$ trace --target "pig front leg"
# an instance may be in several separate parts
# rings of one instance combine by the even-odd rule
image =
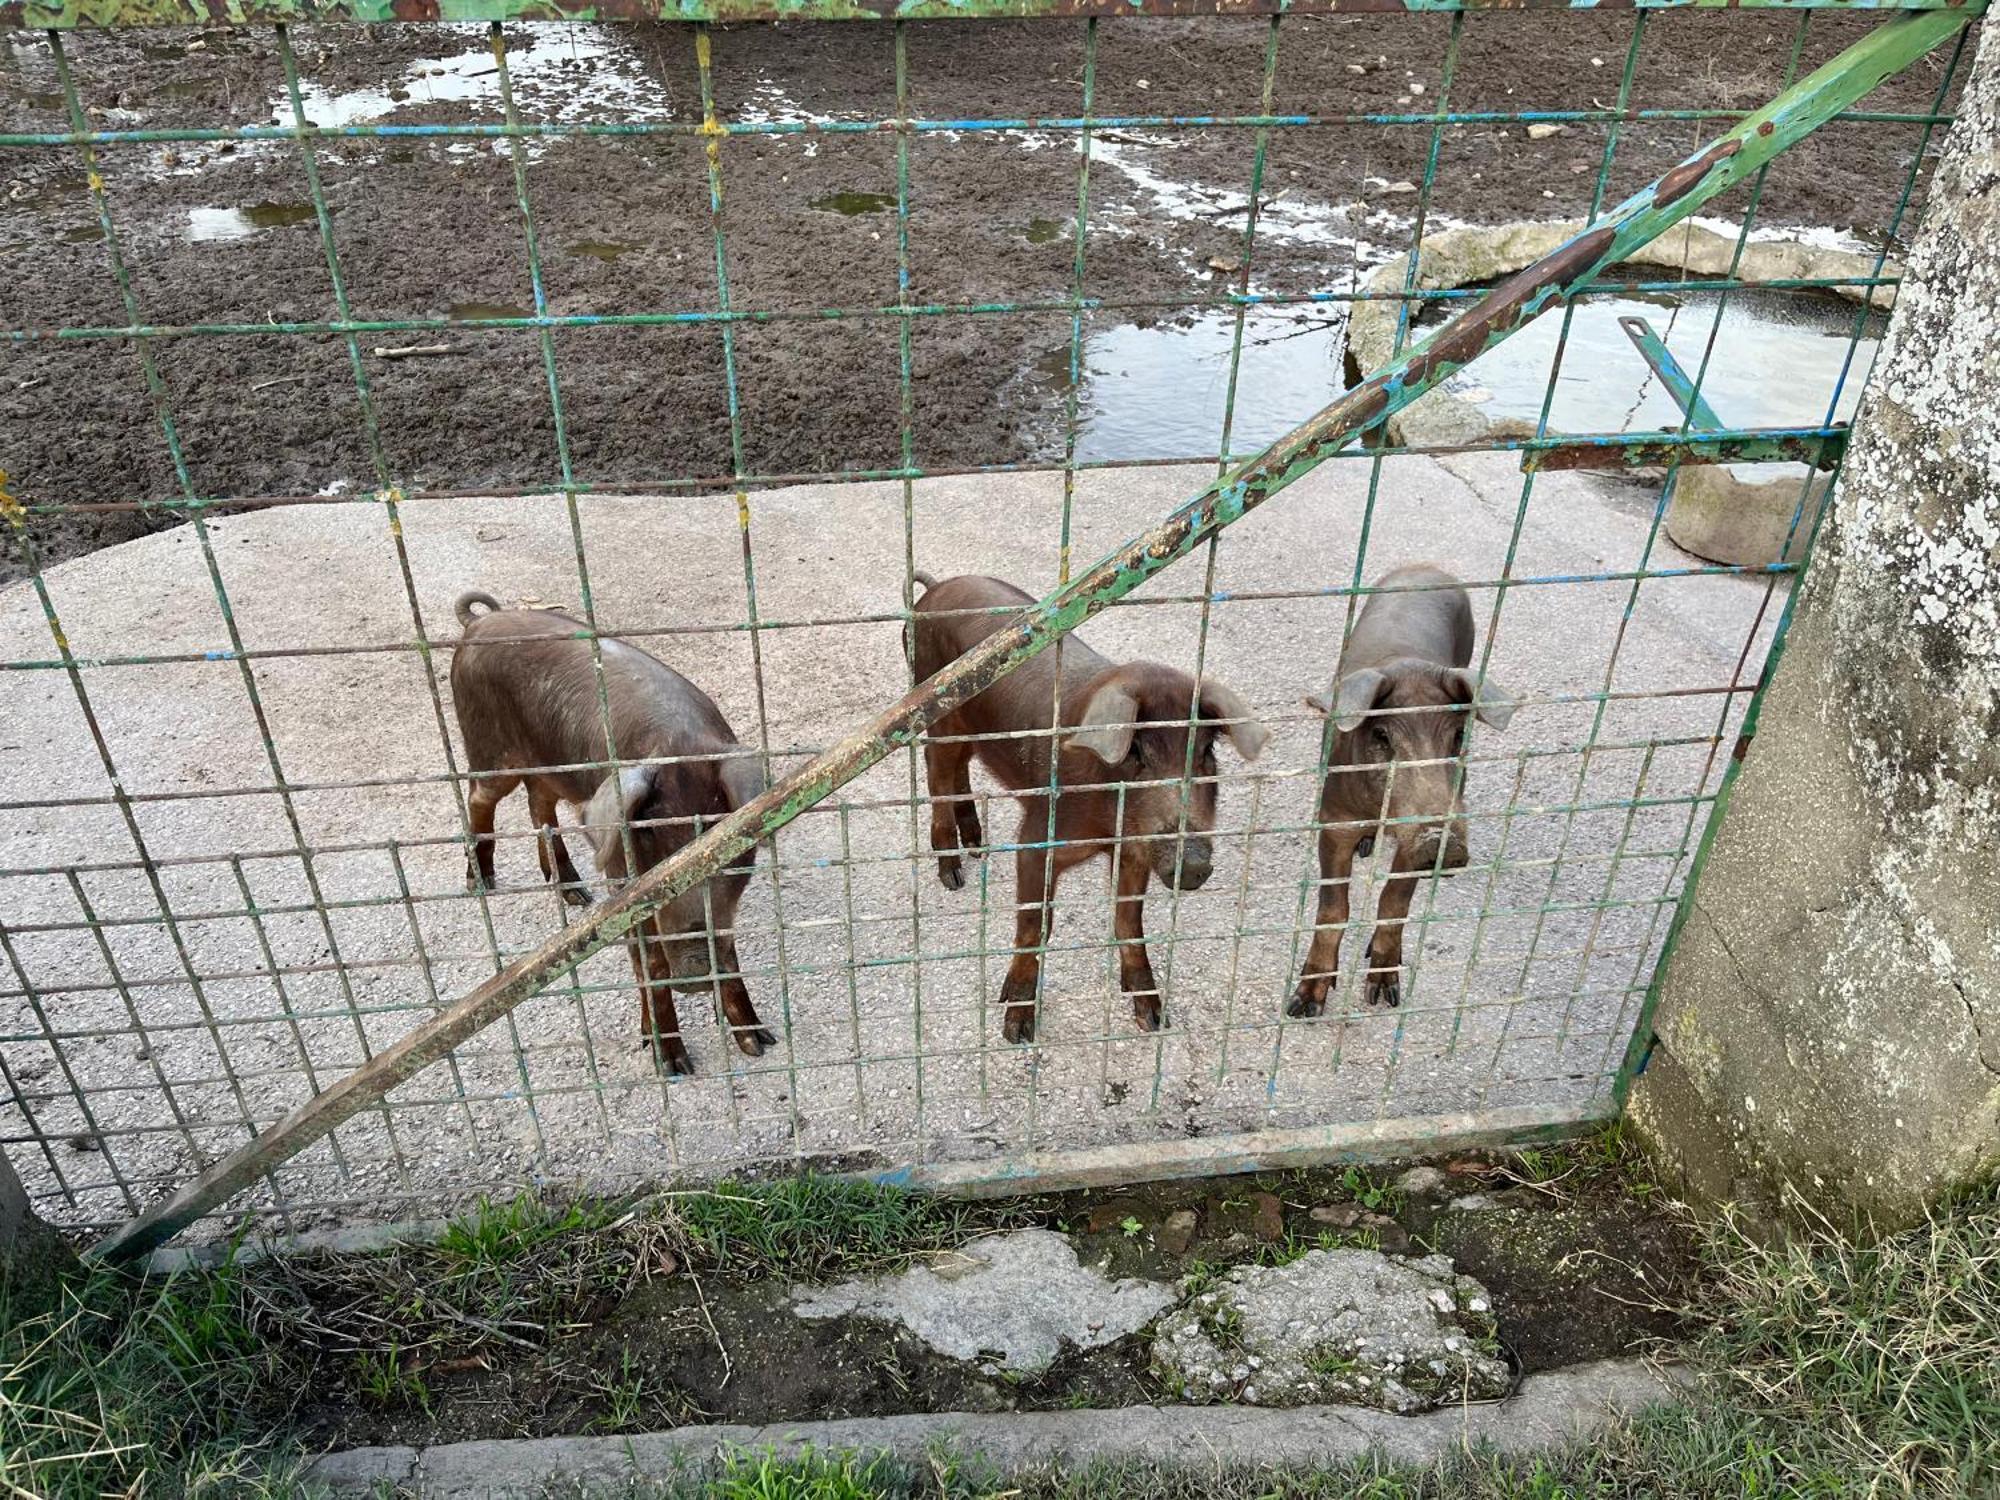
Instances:
[[[720,936],[716,939],[714,957],[724,976],[717,980],[710,971],[706,943],[689,943],[690,968],[697,982],[711,984],[719,993],[720,1007],[728,1029],[740,1050],[751,1057],[760,1057],[767,1048],[776,1046],[778,1039],[762,1024],[741,974],[741,967],[732,937]]]
[[[1353,863],[1363,838],[1360,830],[1348,824],[1322,827],[1319,837],[1320,883],[1314,933],[1296,990],[1287,1007],[1287,1015],[1296,1019],[1322,1015],[1330,991],[1338,979],[1340,949],[1350,911],[1349,895]]]
[[[1036,1033],[1037,991],[1041,969],[1041,951],[1051,927],[1054,888],[1064,872],[1097,850],[1062,845],[1060,831],[1053,851],[1042,846],[1050,840],[1046,803],[1038,799],[1028,804],[1017,839],[1015,951],[1001,989],[1004,1039],[1014,1043],[1033,1042]]]
[[[538,779],[529,781],[530,812],[537,829],[537,850],[544,879],[556,886],[565,904],[581,907],[590,905],[590,897],[560,836],[557,814],[558,798],[552,789]]]
[[[1408,850],[1402,842],[1396,840],[1392,868],[1377,909],[1375,926],[1368,948],[1369,969],[1363,997],[1368,1008],[1395,1008],[1400,1004],[1403,961],[1403,940],[1409,909],[1417,885],[1433,862]]]
[[[651,1047],[658,1062],[669,1076],[691,1076],[695,1070],[686,1050],[671,989],[672,975],[669,946],[658,932],[656,917],[642,925],[637,935],[628,939],[628,951],[639,989],[641,1037]]]
[[[1131,1000],[1136,1023],[1141,1031],[1158,1031],[1163,1023],[1160,994],[1149,961],[1143,926],[1143,905],[1151,874],[1150,864],[1143,854],[1128,847],[1120,850],[1116,886],[1114,930],[1117,939],[1121,988]]]

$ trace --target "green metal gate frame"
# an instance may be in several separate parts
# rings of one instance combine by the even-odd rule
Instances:
[[[156,1247],[603,948],[892,752],[915,743],[924,729],[1357,440],[1365,441],[1401,408],[1854,104],[1880,83],[1962,32],[1984,9],[1984,1],[1769,0],[1774,9],[1826,5],[1901,12],[1364,380],[1308,422],[1037,603],[977,647],[561,933],[536,948],[102,1241],[92,1253],[119,1260]],[[576,8],[498,0],[58,0],[0,0],[0,25],[52,28],[219,23],[660,19],[701,23],[696,45],[705,59],[707,24],[744,20],[837,19],[906,21],[933,18],[1456,11],[1483,8],[1479,0],[912,0],[869,7],[846,0],[621,0]],[[1612,1094],[1615,1114],[1645,1060],[1660,984],[1747,748],[1791,619],[1789,598],[1691,865]],[[1141,1176],[1144,1158],[1128,1149],[1109,1148],[1014,1161],[1001,1169],[933,1166],[893,1174],[900,1180],[992,1191],[1024,1177],[1043,1185]],[[1829,434],[1704,428],[1694,411],[1674,441],[1607,445],[1644,449],[1644,462],[1696,462],[1772,453],[1831,462],[1841,440]],[[1272,1165],[1303,1148],[1246,1135],[1205,1159],[1206,1170]],[[91,131],[69,89],[71,131],[34,139],[84,148],[147,138],[147,131]],[[1309,1148],[1315,1156],[1419,1144],[1363,1126]],[[38,570],[32,579],[69,673],[78,670]],[[1764,4],[1754,0],[1635,0],[1639,10]],[[0,508],[27,549],[26,511],[0,488]],[[1588,1121],[1501,1127],[1510,1138],[1575,1130]],[[701,131],[712,155],[723,132],[706,91]],[[302,125],[241,133],[302,140],[327,133]],[[545,328],[562,323],[538,306],[536,317],[497,323]],[[1528,8],[1561,8],[1568,0],[1528,0]],[[1531,450],[1527,463],[1563,460]],[[372,325],[339,324],[348,335]]]

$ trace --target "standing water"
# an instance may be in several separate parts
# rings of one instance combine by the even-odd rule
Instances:
[[[1884,326],[1884,317],[1823,294],[1745,290],[1730,293],[1634,294],[1594,297],[1575,304],[1547,423],[1556,432],[1621,432],[1679,428],[1682,412],[1619,323],[1622,317],[1643,317],[1692,379],[1700,376],[1700,394],[1721,422],[1731,427],[1804,427],[1853,418]],[[1564,316],[1554,307],[1448,379],[1444,388],[1510,431],[1533,430],[1541,414]],[[1455,302],[1427,306],[1421,324],[1440,324],[1469,303]]]
[[[1230,311],[1210,311],[1147,327],[1123,323],[1086,335],[1083,351],[1082,389],[1079,394],[1077,458],[1085,462],[1211,457],[1220,450],[1237,320]],[[1257,452],[1319,411],[1340,394],[1341,320],[1332,308],[1248,311],[1244,323],[1229,448],[1239,456]],[[1069,349],[1065,344],[1038,361],[1037,372],[1060,389],[1068,385]]]

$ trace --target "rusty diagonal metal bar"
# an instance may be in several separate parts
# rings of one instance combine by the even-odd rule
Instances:
[[[541,944],[359,1068],[93,1247],[96,1257],[120,1261],[153,1248],[311,1144],[587,958],[625,936],[669,901],[788,823],[1084,621],[1315,468],[1321,462],[1613,264],[1739,181],[1969,24],[1985,6],[1911,13],[1884,24],[1613,210],[1600,222],[1525,269],[1292,432],[1034,606],[831,748],[635,881],[577,925]]]

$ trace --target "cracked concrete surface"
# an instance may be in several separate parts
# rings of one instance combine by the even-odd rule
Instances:
[[[1174,1303],[1178,1294],[1166,1284],[1134,1278],[1112,1281],[1095,1268],[1082,1266],[1068,1237],[1048,1230],[1030,1229],[988,1236],[895,1274],[794,1291],[793,1311],[810,1321],[853,1315],[902,1324],[932,1348],[951,1357],[1033,1375],[1047,1369],[1067,1348],[1096,1348],[1137,1331]]]

